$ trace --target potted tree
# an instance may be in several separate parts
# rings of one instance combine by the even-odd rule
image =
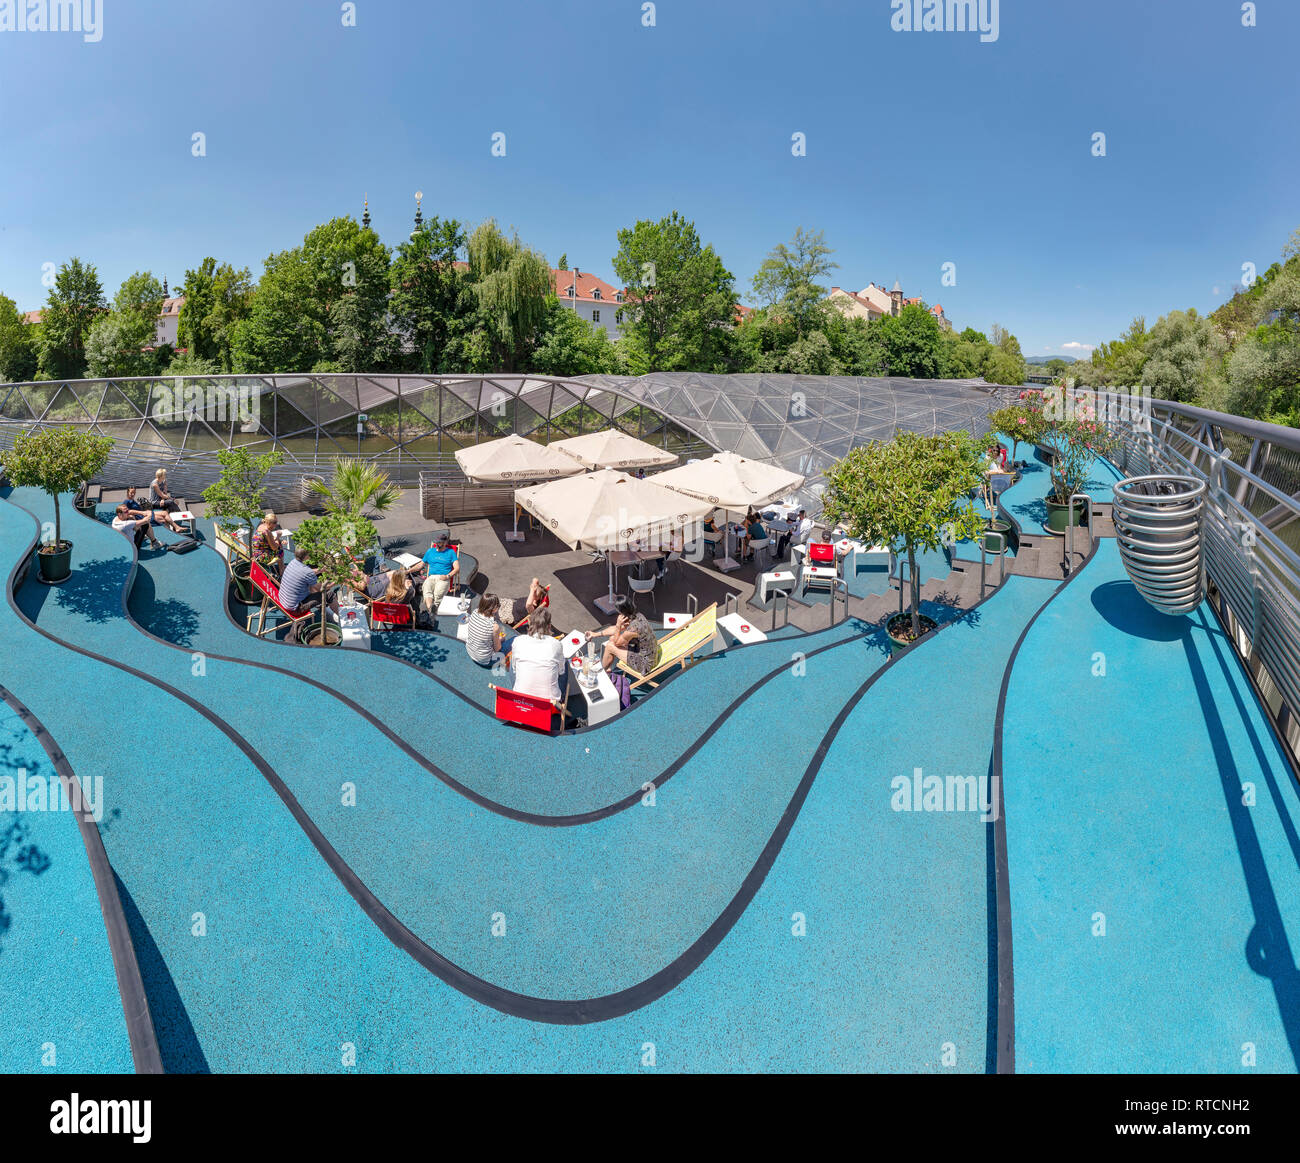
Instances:
[[[357,524],[358,535],[368,528],[371,540],[357,546],[357,553],[366,559],[366,572],[372,571],[379,546],[379,538],[371,519],[390,510],[401,497],[401,487],[391,483],[387,473],[372,463],[354,458],[336,458],[331,482],[311,478],[307,483],[309,488],[324,498],[326,512],[352,518]]]
[[[252,605],[253,597],[250,575],[252,546],[256,528],[265,508],[265,479],[271,468],[283,462],[285,456],[278,448],[256,457],[248,449],[240,447],[222,450],[217,453],[222,469],[220,478],[202,492],[207,515],[218,521],[227,532],[232,532],[242,524],[247,526],[250,558],[230,561],[231,572],[239,600]]]
[[[309,645],[337,645],[341,640],[341,629],[328,618],[327,594],[334,587],[352,587],[360,568],[357,557],[357,547],[371,544],[375,535],[369,521],[341,513],[329,513],[322,517],[306,518],[295,531],[295,550],[307,549],[307,561],[316,572],[321,586],[319,615],[301,638]]]
[[[14,485],[39,488],[51,496],[54,504],[54,537],[39,548],[37,555],[40,579],[47,584],[57,584],[67,580],[71,573],[70,565],[73,542],[61,539],[60,494],[78,489],[104,468],[113,445],[112,439],[68,427],[42,430],[17,435],[13,448],[4,458],[8,476]]]
[[[1085,396],[1075,396],[1064,386],[1056,388],[1045,398],[1038,441],[1048,450],[1051,489],[1045,500],[1048,518],[1044,528],[1052,535],[1063,535],[1069,526],[1080,524],[1083,507],[1082,502],[1071,503],[1071,497],[1082,492],[1097,460],[1114,452],[1119,440],[1095,420],[1095,410]]]
[[[1013,471],[1013,479],[1018,480],[1021,474],[1014,469],[1018,461],[1018,446],[1020,442],[1036,443],[1040,434],[1041,414],[1040,393],[1027,391],[1020,393],[1019,401],[989,413],[988,420],[991,435],[1001,434],[1010,437],[1013,445],[1010,466]]]
[[[916,568],[917,550],[934,550],[982,535],[985,521],[970,501],[970,493],[981,484],[979,445],[964,430],[927,436],[899,431],[892,440],[859,446],[825,472],[824,519],[843,524],[852,536],[870,545],[887,544],[906,556],[909,565],[910,609],[890,619],[886,627],[894,652],[907,647],[938,624],[920,612],[920,581]]]

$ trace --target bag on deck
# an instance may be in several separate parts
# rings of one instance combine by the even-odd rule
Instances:
[[[171,544],[168,548],[175,553],[182,554],[190,552],[198,548],[199,543],[193,539],[186,539],[179,542]]]

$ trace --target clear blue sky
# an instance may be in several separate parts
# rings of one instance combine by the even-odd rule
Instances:
[[[311,226],[370,202],[375,227],[391,246],[409,233],[415,189],[425,191],[425,210],[472,223],[492,215],[548,254],[611,279],[617,228],[680,209],[717,249],[750,302],[749,279],[767,251],[801,225],[824,231],[840,265],[832,281],[857,289],[874,280],[941,302],[957,326],[1005,324],[1032,356],[1112,339],[1135,314],[1218,305],[1251,260],[1263,272],[1300,222],[1300,87],[1295,84],[1300,2],[1259,0],[1258,28],[1243,28],[1239,0],[1001,0],[996,43],[969,33],[894,33],[888,0],[658,0],[655,27],[643,27],[640,0],[356,0],[356,28],[344,28],[337,0],[103,0],[102,40],[86,44],[78,34],[0,32],[0,288],[27,310],[42,305],[41,265],[77,255],[96,264],[109,295],[133,269],[150,269],[174,284],[207,253],[260,273],[265,255],[297,243]],[[507,157],[491,157],[491,134],[505,132]],[[1091,156],[1093,132],[1107,133],[1107,157]],[[791,156],[792,133],[806,133],[807,157]],[[956,263],[957,286],[940,285],[942,263]],[[191,156],[193,132],[206,133],[207,157]]]

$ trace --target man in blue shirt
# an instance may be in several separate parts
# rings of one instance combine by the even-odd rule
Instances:
[[[312,595],[319,595],[320,585],[316,572],[306,565],[308,551],[304,548],[300,548],[295,551],[294,557],[285,569],[280,583],[279,594],[281,605],[295,614],[301,613],[309,605]]]
[[[449,536],[446,530],[439,530],[433,544],[422,560],[428,567],[428,575],[422,587],[424,609],[430,618],[435,618],[439,602],[455,587],[459,569],[459,561],[456,552],[449,544]]]

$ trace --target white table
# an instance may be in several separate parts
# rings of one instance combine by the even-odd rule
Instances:
[[[462,641],[467,641],[468,633],[467,617],[462,621],[462,615],[468,615],[468,600],[448,594],[440,602],[437,609],[438,618],[449,617],[457,619],[457,630],[456,637]],[[466,603],[463,607],[462,602]]]
[[[566,634],[563,641],[563,650],[566,661],[572,658],[584,648],[589,640],[585,632],[578,630],[574,630]]]
[[[589,726],[598,724],[616,716],[621,709],[620,694],[603,668],[596,672],[596,682],[590,688],[581,681],[581,667],[574,667],[570,661],[569,692],[578,691],[586,705],[586,721]]]
[[[410,570],[421,564],[423,559],[413,554],[407,553],[399,553],[401,554],[392,555],[391,559],[404,569]]]
[[[371,648],[371,633],[369,628],[367,610],[365,606],[358,604],[340,604],[338,614],[341,631],[341,645],[346,648],[367,650]]]
[[[195,516],[191,511],[185,510],[174,513],[172,516],[174,523],[185,525],[185,532],[193,537]]]
[[[666,630],[675,630],[680,628],[688,623],[692,620],[693,615],[683,612],[668,612],[663,615],[663,628]]]
[[[751,644],[767,640],[767,635],[756,627],[744,616],[738,613],[731,613],[717,618],[717,626],[741,645]]]
[[[778,569],[761,574],[759,580],[757,594],[758,601],[763,603],[767,602],[771,591],[779,589],[793,592],[797,581],[795,571],[787,569]]]

